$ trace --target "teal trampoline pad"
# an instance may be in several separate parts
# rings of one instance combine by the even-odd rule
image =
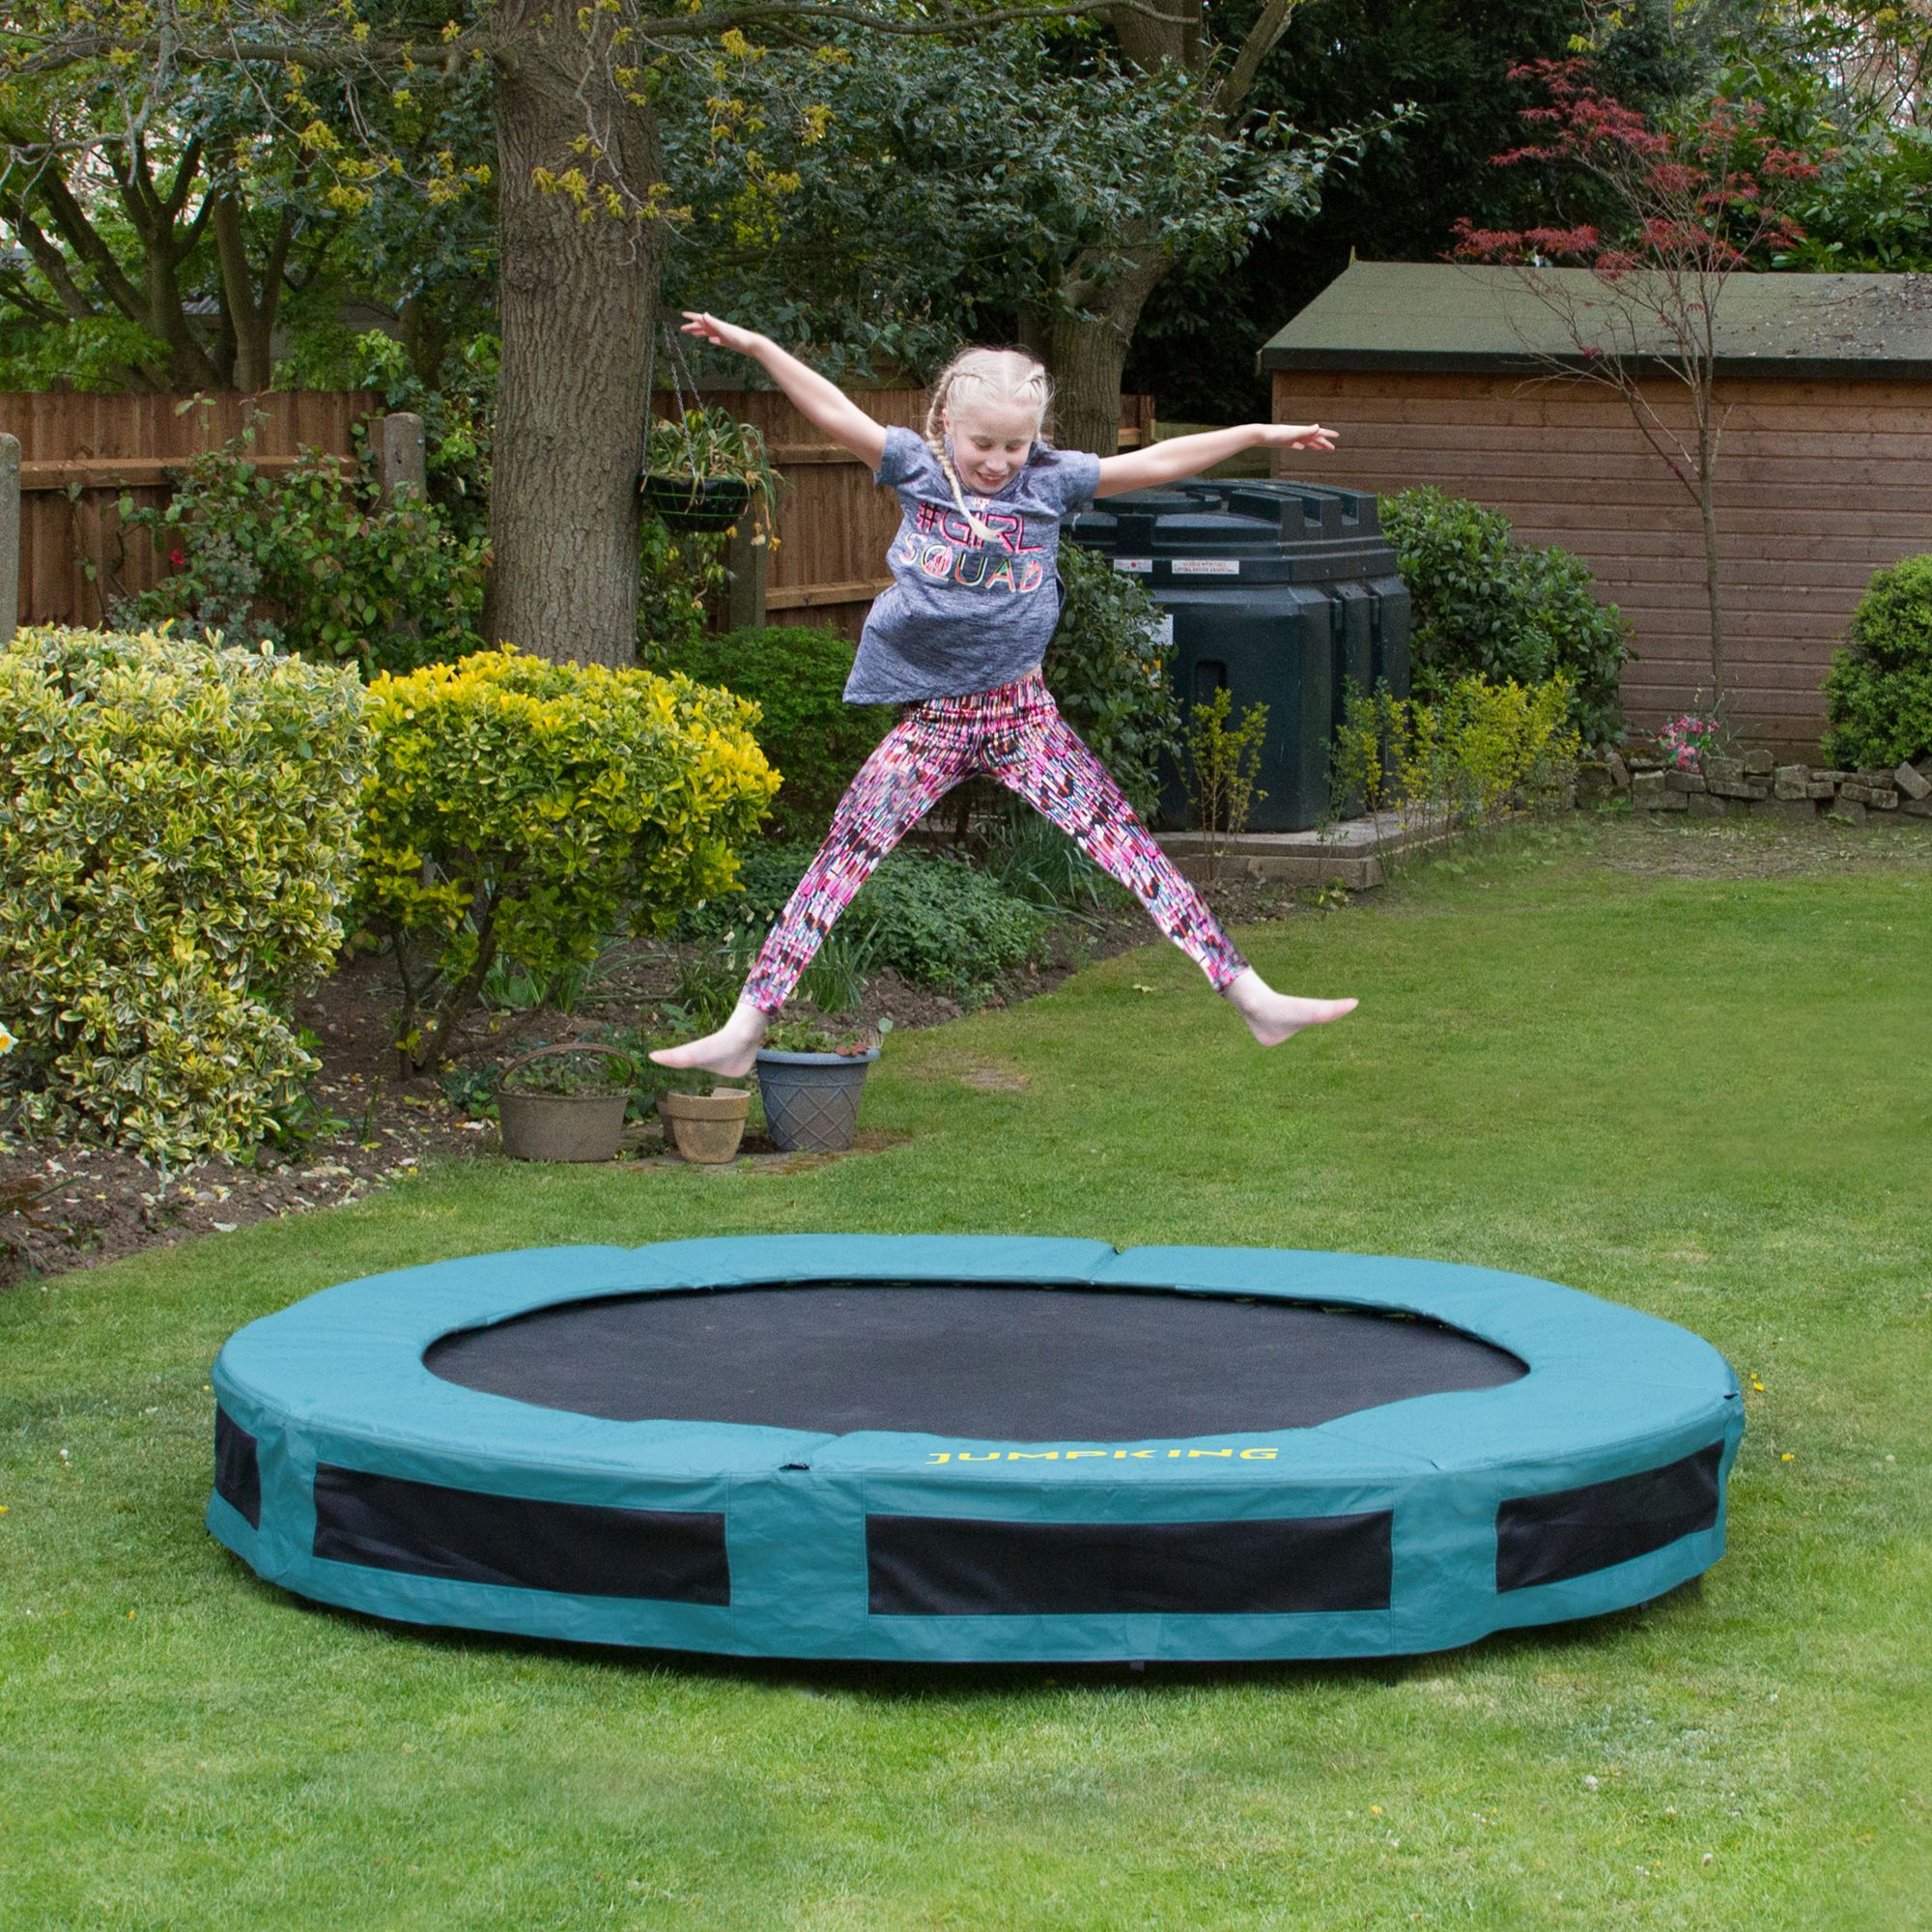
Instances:
[[[462,1258],[343,1283],[245,1326],[217,1358],[213,1533],[266,1578],[306,1598],[401,1621],[596,1642],[746,1655],[973,1662],[1335,1657],[1446,1649],[1503,1628],[1586,1617],[1649,1600],[1708,1568],[1723,1551],[1725,1481],[1744,1428],[1737,1379],[1714,1348],[1682,1328],[1573,1289],[1494,1270],[1407,1259],[1274,1249],[1108,1247],[1098,1242],[993,1236],[770,1236],[622,1247],[566,1246]]]

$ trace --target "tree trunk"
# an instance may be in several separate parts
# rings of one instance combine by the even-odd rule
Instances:
[[[1730,723],[1720,599],[1720,560],[1715,497],[1714,466],[1704,440],[1700,439],[1699,503],[1704,537],[1711,663],[1713,677],[1713,708],[1718,716]]]
[[[640,189],[662,178],[655,121],[611,83],[608,15],[594,15],[589,39],[539,0],[505,0],[498,10],[497,110],[499,172],[501,362],[489,522],[494,559],[485,635],[554,661],[626,667],[635,664],[639,569],[639,477],[645,439],[649,347],[657,310],[658,237],[650,222],[608,213],[593,174],[586,219],[570,194],[537,187],[532,170],[592,169],[571,143],[592,125],[609,131],[609,171]]]
[[[1102,289],[1084,288],[1071,296],[1078,304],[1094,312],[1098,319],[1088,323],[1066,315],[1055,315],[1048,326],[1046,360],[1055,382],[1054,433],[1058,444],[1108,456],[1118,452],[1122,371],[1143,306],[1173,265],[1164,257],[1156,256],[1140,262]]]
[[[261,298],[255,294],[254,278],[247,252],[242,201],[234,188],[225,185],[212,192],[212,226],[222,288],[224,324],[232,341],[230,380],[234,387],[252,395],[270,389],[272,373],[272,339],[280,282],[294,221],[286,213],[264,264]]]

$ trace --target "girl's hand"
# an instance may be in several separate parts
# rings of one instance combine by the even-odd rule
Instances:
[[[1263,425],[1262,446],[1333,451],[1336,433],[1318,424],[1272,424]]]
[[[750,355],[754,354],[754,345],[758,339],[753,332],[724,322],[707,313],[685,311],[682,332],[693,334],[716,346]]]

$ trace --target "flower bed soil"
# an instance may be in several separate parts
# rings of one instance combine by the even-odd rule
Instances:
[[[344,959],[337,972],[296,1004],[296,1019],[319,1037],[322,1067],[311,1085],[317,1104],[348,1124],[317,1139],[296,1159],[263,1155],[260,1166],[215,1159],[163,1173],[138,1154],[77,1145],[38,1143],[0,1152],[0,1290],[200,1236],[226,1233],[258,1221],[354,1201],[436,1158],[502,1157],[497,1122],[469,1117],[434,1072],[403,1076],[392,1044],[399,988],[388,960],[363,955]],[[678,953],[653,941],[617,949],[573,1015],[547,1009],[472,1013],[450,1059],[453,1075],[486,1073],[533,1045],[637,1024],[640,1009],[669,997],[678,978]],[[1070,920],[1056,925],[1049,961],[999,983],[983,1005],[1006,1006],[1048,990],[1084,965],[1148,942],[1151,931],[1138,908],[1128,906],[1089,926]],[[958,1002],[886,974],[867,982],[867,1010],[906,1030],[945,1024],[966,1010]],[[1296,902],[1288,890],[1240,880],[1207,889],[1218,914],[1231,924],[1284,918]],[[627,1123],[619,1158],[632,1163],[679,1163],[654,1120]],[[790,1170],[846,1156],[784,1154],[755,1128],[746,1135],[740,1158]],[[874,1151],[895,1137],[861,1131],[853,1153]]]

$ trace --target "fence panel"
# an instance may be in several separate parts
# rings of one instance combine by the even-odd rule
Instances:
[[[761,430],[784,483],[777,510],[777,548],[769,562],[765,597],[767,619],[772,624],[807,624],[831,628],[856,640],[873,598],[891,582],[884,558],[899,525],[897,498],[874,485],[864,462],[823,437],[780,392],[767,390],[705,390],[696,400],[724,408]],[[870,416],[882,423],[923,430],[930,393],[924,388],[860,391],[855,398]],[[1128,394],[1122,399],[1120,448],[1139,447],[1153,437],[1153,397]],[[667,391],[654,398],[659,414],[674,416],[677,401]]]
[[[376,393],[290,391],[249,396],[229,392],[196,395],[0,394],[0,431],[17,437],[21,447],[19,609],[21,624],[103,622],[108,596],[150,588],[168,573],[144,531],[123,530],[117,505],[123,493],[140,506],[166,502],[169,468],[239,436],[254,417],[253,460],[265,469],[287,469],[304,447],[349,458],[356,424],[383,412]],[[765,602],[770,622],[821,624],[856,639],[874,595],[890,581],[883,562],[899,519],[894,496],[875,487],[863,462],[824,438],[779,391],[706,390],[696,400],[724,407],[761,429],[785,484],[779,502],[777,549],[769,559]],[[862,404],[876,420],[920,429],[925,417],[926,390],[863,391]],[[1152,397],[1122,397],[1121,447],[1138,447],[1152,436]],[[673,414],[675,399],[661,391],[654,401],[660,414]]]
[[[195,396],[113,394],[0,393],[0,430],[18,438],[21,447],[19,611],[21,624],[99,624],[105,616],[105,595],[149,588],[167,573],[144,532],[121,530],[117,502],[124,493],[142,505],[162,505],[169,496],[166,469],[241,434],[255,416],[255,459],[266,469],[288,468],[303,446],[343,458],[354,454],[353,426],[383,408],[374,392],[290,391],[250,396],[225,391]]]

